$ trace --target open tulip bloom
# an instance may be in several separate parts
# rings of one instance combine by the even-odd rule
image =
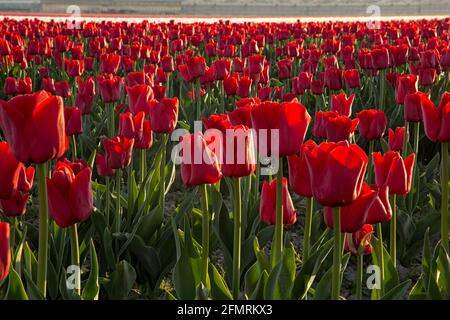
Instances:
[[[96,300],[101,299],[247,300],[380,299],[449,299],[449,175],[450,105],[449,78],[450,67],[449,18],[395,20],[384,17],[374,29],[367,21],[271,20],[199,19],[163,18],[153,21],[140,19],[93,17],[74,20],[75,27],[61,19],[15,19],[7,16],[0,21],[0,67],[1,71],[0,114],[0,299]],[[368,279],[376,278],[376,285],[366,290]],[[376,274],[368,275],[364,265],[369,265]]]

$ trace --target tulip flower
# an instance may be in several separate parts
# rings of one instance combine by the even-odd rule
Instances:
[[[0,199],[0,208],[4,215],[8,217],[18,217],[24,215],[26,211],[26,205],[30,197],[29,193],[17,190],[10,198],[6,199]]]
[[[131,87],[127,86],[126,89],[128,101],[128,105],[131,112],[135,115],[140,112],[144,112],[146,116],[149,114],[150,102],[153,98],[153,91],[151,87],[147,85],[143,84],[138,84],[140,85],[135,85]]]
[[[108,166],[113,169],[123,169],[129,166],[131,161],[131,157],[133,149],[134,143],[134,139],[129,139],[123,136],[119,135],[111,139],[105,138],[103,141],[103,145],[105,150],[105,154],[107,161]]]
[[[399,75],[396,81],[395,92],[395,99],[396,103],[401,105],[404,104],[405,97],[408,93],[409,94],[413,93],[417,91],[417,77],[414,75],[409,74],[405,75]]]
[[[171,133],[175,129],[178,119],[178,112],[179,102],[177,97],[172,98],[163,98],[159,101],[153,99],[150,103],[150,115],[151,127],[154,132],[159,133]]]
[[[292,68],[292,63],[291,59],[282,59],[284,60],[280,60],[277,62],[278,68],[278,77],[280,81],[291,78]]]
[[[386,115],[383,111],[372,109],[367,109],[362,111],[357,114],[358,121],[358,130],[361,136],[365,139],[369,141],[376,140],[380,139],[384,134],[387,124],[387,119]]]
[[[100,69],[102,73],[109,74],[117,74],[120,63],[120,56],[115,54],[105,54],[100,56]]]
[[[70,78],[71,77],[76,77],[81,76],[81,75],[84,71],[84,61],[82,60],[67,60],[66,58],[65,63],[65,65],[66,71]]]
[[[347,116],[336,116],[338,117],[329,118],[326,124],[326,132],[327,140],[331,142],[338,142],[340,141],[349,140],[351,134],[353,133],[357,126],[359,121],[358,119],[351,119]]]
[[[243,125],[249,128],[252,128],[251,114],[251,110],[255,105],[260,103],[260,100],[257,98],[245,98],[247,99],[242,99],[236,102],[236,109],[232,111],[227,114],[229,120],[232,125]]]
[[[357,88],[361,87],[361,83],[360,76],[357,69],[349,69],[343,71],[343,77],[346,84],[349,88]]]
[[[277,179],[274,179],[270,184],[265,180],[262,187],[260,205],[260,218],[265,224],[274,225],[276,224],[276,196],[277,189],[276,188]],[[283,177],[283,224],[288,225],[295,224],[296,220],[296,215],[297,213],[295,209],[287,187],[287,179]]]
[[[0,199],[6,199],[11,197],[17,190],[19,177],[22,165],[13,155],[10,147],[7,142],[0,142]]]
[[[352,112],[352,106],[355,96],[356,95],[352,95],[347,98],[346,93],[342,93],[337,95],[332,95],[331,102],[331,111],[333,111],[337,112],[341,115],[350,117],[350,116]]]
[[[246,76],[242,76],[238,81],[238,85],[237,88],[236,93],[239,97],[244,98],[249,97],[250,93],[251,86],[252,82],[251,78]]]
[[[81,78],[77,78],[78,87],[75,98],[75,103],[77,107],[81,110],[82,114],[89,114],[92,110],[93,101],[95,94],[95,83],[93,77],[89,77],[83,82]]]
[[[8,77],[5,79],[4,90],[5,94],[8,95],[14,95],[16,94],[18,90],[17,86],[18,86],[16,79],[12,77]]]
[[[115,76],[109,74],[105,74],[107,75],[97,76],[97,82],[100,95],[102,99],[105,103],[116,102],[120,100],[123,87],[123,78]]]
[[[232,76],[229,76],[225,78],[223,83],[225,94],[229,96],[233,96],[237,94],[236,93],[238,88],[238,80],[236,77]]]
[[[332,111],[325,112],[319,111],[315,113],[315,117],[314,121],[313,132],[312,131],[313,136],[319,139],[326,139],[327,135],[326,134],[326,129],[329,119],[334,118],[339,116],[340,115],[336,112]]]
[[[404,140],[408,141],[409,139],[410,138],[405,138],[405,128],[403,127],[396,127],[395,130],[389,129],[388,132],[388,141],[390,149],[394,151],[401,151],[404,147]],[[409,137],[409,133],[406,133],[408,137]]]
[[[187,64],[187,70],[191,79],[197,79],[201,77],[205,74],[206,70],[206,66],[204,58],[201,56],[194,56],[196,57],[192,57],[187,61],[186,66]]]
[[[335,67],[330,67],[325,70],[324,79],[325,86],[327,86],[330,90],[334,90],[337,91],[342,89],[342,71]]]
[[[146,120],[144,112],[140,112],[133,117],[132,112],[128,112],[124,114],[120,114],[119,119],[119,133],[129,139],[135,139],[134,147],[137,149],[149,149],[151,146],[153,141],[151,128],[149,120]]]
[[[405,95],[404,104],[404,117],[405,121],[412,122],[420,122],[422,119],[421,104],[422,106],[422,97],[427,96],[426,94],[419,91],[413,93]]]
[[[7,277],[9,273],[11,260],[10,239],[10,227],[8,223],[0,221],[0,283]]]
[[[84,162],[69,163],[60,161],[56,165],[55,171],[53,173],[52,178],[47,179],[47,183],[49,198],[49,208],[50,216],[60,227],[65,228],[74,225],[75,223],[82,222],[88,219],[93,209],[93,200],[91,182],[91,168]]]
[[[256,74],[260,73],[263,69],[265,60],[265,56],[257,54],[248,57],[248,63],[249,73],[252,74]]]
[[[67,136],[79,135],[83,132],[82,123],[82,115],[80,110],[76,107],[66,107],[65,109],[64,107],[65,127],[65,131]]]
[[[214,61],[214,76],[215,80],[224,80],[229,75],[231,67],[231,62],[229,59],[223,58],[225,59],[219,59]]]
[[[18,79],[17,84],[17,93],[20,94],[31,94],[32,92],[32,80],[30,77],[26,77],[22,79]]]
[[[380,70],[385,69],[389,66],[389,54],[388,49],[384,47],[385,48],[376,49],[372,50],[370,55],[371,57],[372,68],[376,70]]]

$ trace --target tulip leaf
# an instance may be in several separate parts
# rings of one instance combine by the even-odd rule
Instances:
[[[250,298],[252,300],[262,300],[264,297],[264,288],[266,287],[269,276],[269,275],[266,270],[263,270],[259,279],[252,294]]]
[[[253,293],[258,283],[261,276],[263,270],[260,266],[259,262],[255,262],[247,271],[244,278],[244,283],[245,293],[249,296]]]
[[[111,275],[109,281],[106,285],[105,283],[106,290],[110,299],[117,300],[126,299],[131,291],[136,280],[136,270],[125,260],[123,260],[118,263],[115,271]]]
[[[411,285],[411,280],[409,279],[399,284],[390,290],[383,296],[381,300],[400,300],[405,297]]]
[[[211,297],[216,300],[230,300],[232,299],[232,295],[225,281],[216,268],[212,263],[209,263],[209,272],[211,287]]]
[[[283,257],[273,269],[270,273],[267,282],[264,292],[264,298],[271,300],[284,300],[291,299],[291,292],[293,285],[295,277],[296,266],[295,261],[295,251],[291,242],[291,244],[283,250]]]
[[[423,273],[422,274],[418,279],[416,283],[411,290],[408,297],[409,300],[425,300],[426,298],[426,293],[423,284],[423,278],[424,280]]]
[[[28,300],[28,296],[26,292],[21,279],[17,272],[11,267],[10,269],[8,278],[9,278],[7,290],[5,297],[5,300]]]
[[[447,300],[450,299],[450,259],[442,244],[438,244],[440,245],[439,249],[439,253],[437,261],[437,267],[440,274],[438,282],[440,288],[443,294]]]
[[[89,277],[87,281],[83,290],[82,295],[83,300],[98,300],[99,288],[99,284],[98,280],[99,274],[99,268],[97,255],[94,243],[92,239],[90,239],[90,270]]]

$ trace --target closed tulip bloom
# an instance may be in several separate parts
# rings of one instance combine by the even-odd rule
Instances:
[[[349,88],[358,88],[361,86],[361,82],[359,73],[357,69],[349,69],[343,71],[343,77],[346,84]]]
[[[98,175],[102,177],[110,177],[114,176],[115,172],[115,170],[108,166],[108,163],[106,158],[107,157],[100,153],[97,153],[96,156],[96,167]]]
[[[127,113],[119,115],[119,133],[129,139],[134,139],[135,141],[134,147],[137,149],[147,149],[151,147],[153,141],[153,137],[151,129],[150,123],[147,119],[146,121],[144,112],[139,112],[134,118],[131,112],[127,112]]]
[[[318,202],[325,206],[333,207],[349,205],[359,197],[368,160],[367,156],[363,150],[355,144],[350,144],[346,141],[335,143],[322,143],[318,146],[310,150],[305,149],[305,156],[311,179],[311,185],[314,197]]]
[[[409,122],[421,122],[422,118],[421,109],[422,101],[422,97],[426,97],[427,95],[426,94],[419,91],[416,92],[411,94],[406,95],[404,101],[404,119]]]
[[[200,56],[194,56],[189,59],[186,64],[187,66],[187,70],[189,74],[191,79],[196,79],[203,76],[205,74],[206,70],[206,66],[204,57]]]
[[[140,112],[144,112],[146,116],[149,114],[150,102],[154,97],[152,88],[148,85],[143,84],[141,85],[135,85],[131,87],[127,86],[126,89],[128,101],[128,105],[131,112],[135,115]]]
[[[170,56],[169,55],[161,58],[161,62],[162,70],[167,73],[168,72],[172,72],[175,70],[174,63],[172,56]]]
[[[251,111],[251,115],[253,127],[258,133],[260,129],[267,129],[267,141],[266,145],[258,145],[259,152],[263,155],[272,155],[271,130],[273,129],[278,130],[279,138],[279,156],[286,156],[294,154],[298,152],[302,144],[311,119],[305,107],[295,99],[290,102],[277,103],[267,101],[253,107]],[[262,138],[258,136],[259,140]]]
[[[392,215],[392,211],[389,199],[389,188],[387,184],[379,188],[375,185],[369,187],[376,192],[377,196],[375,200],[370,208],[367,216],[366,223],[371,224],[383,223],[387,222],[391,219]]]
[[[10,198],[6,199],[0,199],[0,211],[2,211],[5,216],[10,217],[18,217],[24,215],[26,212],[26,205],[28,201],[30,196],[28,192],[24,192],[17,190]]]
[[[450,94],[445,92],[437,109],[428,97],[423,97],[421,104],[421,109],[425,132],[426,136],[433,142],[450,142],[450,98],[449,100]]]
[[[262,222],[269,225],[275,225],[276,221],[276,183],[277,179],[275,177],[270,184],[265,180],[262,187],[260,203],[260,217]],[[283,225],[290,225],[295,224],[297,211],[295,209],[290,195],[287,186],[287,179],[283,177]]]
[[[82,121],[82,115],[80,110],[76,107],[66,107],[65,109],[64,107],[65,127],[65,131],[67,136],[79,135],[83,132]]]
[[[23,165],[13,156],[10,146],[7,142],[0,142],[0,199],[6,199],[10,197],[14,194],[17,189],[18,185],[19,176]]]
[[[120,63],[120,56],[115,54],[105,54],[100,57],[100,70],[102,73],[111,74],[116,74],[118,70]]]
[[[372,252],[372,247],[370,243],[371,239],[371,235],[373,232],[373,228],[371,224],[364,224],[358,231],[351,233],[346,233],[344,237],[344,248],[345,252],[350,252],[355,255],[370,255]]]
[[[223,175],[229,177],[243,177],[251,175],[256,169],[256,157],[254,153],[253,136],[248,128],[242,125],[232,126],[230,125],[223,133],[223,142],[222,163],[221,170]]]
[[[255,105],[260,103],[260,100],[257,98],[245,98],[236,102],[236,109],[232,111],[227,114],[229,120],[232,125],[243,125],[249,128],[252,128],[251,114],[251,110]]]
[[[4,91],[6,95],[15,95],[17,92],[17,84],[18,86],[16,79],[13,77],[7,77],[5,81],[4,87]]]
[[[377,193],[369,188],[365,183],[363,183],[360,194],[355,201],[354,201],[349,205],[341,207],[340,213],[341,217],[341,232],[351,233],[355,232],[361,228],[366,222],[369,211],[371,207],[375,201],[377,197]],[[328,207],[324,207],[324,221],[328,228],[333,229],[333,213],[332,208]]]
[[[292,80],[292,87],[293,93],[299,94],[303,94],[305,90],[310,89],[311,85],[312,78],[312,74],[311,74],[307,72],[301,72],[298,77],[294,77]]]
[[[132,156],[131,158],[134,145],[134,139],[129,139],[121,135],[119,135],[111,139],[105,138],[103,141],[103,145],[108,166],[113,169],[123,169],[129,166],[131,162]]]
[[[396,126],[395,131],[391,129],[388,130],[388,142],[390,149],[390,150],[399,151],[403,149],[404,141],[405,128],[403,127],[397,127]],[[408,132],[408,136],[409,138],[409,134]]]
[[[67,80],[62,80],[64,81],[55,82],[55,91],[56,95],[60,96],[64,98],[67,98],[71,96],[71,90],[69,84]]]
[[[54,79],[50,78],[43,78],[41,83],[42,89],[50,93],[55,94],[56,92],[55,84]]]
[[[92,169],[85,163],[80,162],[72,163],[59,161],[51,177],[47,179],[49,214],[51,218],[55,221],[58,226],[65,228],[88,219],[93,209],[93,195],[91,181]]]
[[[223,59],[219,59],[214,61],[214,74],[215,80],[223,80],[229,75],[231,67],[231,62],[229,59],[225,58]]]
[[[328,119],[326,126],[326,132],[327,140],[331,142],[337,142],[347,140],[349,140],[350,136],[355,130],[358,124],[359,120],[357,119],[351,119],[347,116],[339,116],[332,118]]]
[[[334,90],[337,91],[342,89],[342,71],[335,67],[330,67],[325,70],[324,79],[325,86],[327,86],[330,90]]]
[[[331,104],[331,111],[333,111],[337,112],[341,115],[350,117],[350,116],[352,112],[352,106],[355,96],[354,94],[353,94],[347,98],[346,93],[342,93],[337,95],[332,95]]]
[[[315,117],[314,121],[313,132],[312,131],[313,136],[319,139],[326,139],[327,137],[326,129],[329,119],[334,118],[339,116],[340,115],[336,112],[332,111],[321,112],[323,111],[319,111],[315,113]]]
[[[66,58],[65,62],[65,66],[67,74],[71,77],[76,77],[81,76],[81,75],[84,71],[84,61],[82,60],[67,60]]]
[[[238,86],[236,92],[236,93],[239,97],[244,98],[249,97],[250,93],[251,86],[252,82],[251,78],[247,76],[242,76],[238,81]]]
[[[256,74],[260,73],[263,69],[264,68],[265,56],[258,54],[247,57],[248,59],[248,70],[250,74]]]
[[[238,79],[234,76],[230,76],[225,78],[223,83],[225,94],[229,96],[233,96],[237,94],[236,93],[238,88]]]
[[[304,143],[300,149],[299,155],[294,155],[288,156],[289,182],[290,186],[295,193],[303,197],[311,198],[313,195],[311,188],[311,180],[309,172],[304,153],[304,149],[311,149],[316,146],[315,141],[309,140]]]
[[[322,80],[318,79],[316,80],[312,80],[311,83],[311,92],[315,95],[319,95],[323,94],[324,87],[324,83]]]
[[[17,93],[20,94],[31,94],[32,92],[32,80],[30,77],[26,77],[24,78],[18,79],[17,84]]]
[[[372,68],[376,70],[381,70],[385,69],[390,66],[389,65],[389,53],[387,48],[382,48],[378,49],[375,49],[371,51],[371,58]]]
[[[271,99],[273,91],[274,91],[272,87],[260,87],[258,90],[258,98],[262,101],[266,101]]]
[[[419,69],[419,84],[423,86],[429,86],[433,85],[436,79],[436,74],[437,72],[435,68],[423,68]]]
[[[383,136],[387,126],[387,119],[386,115],[383,111],[372,109],[367,109],[362,111],[357,114],[358,121],[358,130],[361,136],[368,141],[380,139]]]
[[[216,155],[208,146],[202,134],[200,133],[196,133],[194,134],[188,134],[183,136],[180,143],[182,152],[181,159],[181,177],[185,186],[189,187],[207,184],[214,184],[221,180],[222,174],[220,168],[220,164]]]
[[[292,68],[292,63],[291,59],[282,59],[284,60],[280,60],[277,62],[278,68],[278,79],[281,80],[289,79],[291,78]]]
[[[8,223],[0,221],[0,282],[6,279],[9,273],[11,260],[10,241],[10,227]]]
[[[399,75],[396,80],[395,93],[395,99],[396,103],[401,105],[404,104],[405,95],[413,93],[417,91],[417,78],[415,75],[409,74],[405,74],[407,75]]]
[[[98,88],[100,95],[102,99],[105,103],[116,102],[120,100],[123,88],[123,78],[118,76],[108,75],[104,75],[102,76],[97,76],[97,80]]]
[[[383,155],[380,153],[376,152],[372,154],[374,164],[376,185],[380,188],[387,184],[390,194],[403,195],[408,194],[411,188],[412,173],[414,165],[415,155],[414,153],[411,154],[404,160],[397,151],[389,151]]]
[[[0,99],[0,121],[4,136],[9,143],[13,154],[20,161],[24,163],[31,161],[35,163],[43,163],[49,160],[61,157],[66,150],[64,112],[63,101],[61,97],[53,96],[45,91],[40,91],[30,95],[18,96],[7,102]]]
[[[141,85],[145,84],[148,85],[153,86],[153,82],[149,75],[143,71],[139,72],[131,72],[127,74],[126,79],[126,85],[131,87],[137,85]]]
[[[150,115],[151,127],[154,132],[159,133],[172,133],[175,128],[177,124],[178,118],[178,110],[179,102],[177,97],[172,98],[163,98],[159,101],[153,99],[150,104]]]

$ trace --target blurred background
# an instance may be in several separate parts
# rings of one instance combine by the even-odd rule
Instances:
[[[112,14],[189,16],[190,15],[213,16],[292,16],[306,17],[323,16],[357,16],[378,15],[377,11],[373,11],[373,6],[379,6],[379,15],[384,16],[433,15],[450,15],[450,0],[381,0],[377,1],[357,0],[340,0],[334,1],[320,0],[194,0],[92,0],[0,0],[0,12],[15,12],[19,11],[33,13],[37,12],[63,14],[67,13],[68,6],[75,5],[79,6],[82,14]]]

